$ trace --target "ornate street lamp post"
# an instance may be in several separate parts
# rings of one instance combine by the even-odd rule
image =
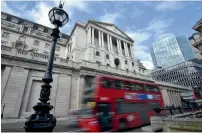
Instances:
[[[56,119],[51,113],[50,115],[50,110],[52,110],[53,106],[47,101],[51,100],[49,99],[50,95],[50,90],[52,86],[49,84],[53,81],[52,74],[53,63],[54,57],[56,44],[59,37],[59,32],[60,34],[59,27],[63,26],[68,22],[69,18],[68,14],[62,9],[64,7],[63,6],[60,2],[59,7],[60,8],[55,7],[50,10],[48,16],[49,14],[49,18],[50,22],[56,27],[52,30],[52,35],[51,33],[52,39],[52,44],[49,57],[46,71],[44,76],[42,80],[44,84],[40,87],[42,87],[40,94],[40,98],[38,99],[41,101],[36,104],[38,105],[33,106],[35,113],[30,116],[25,123],[25,127],[24,127],[26,132],[52,132],[52,131],[56,125]]]

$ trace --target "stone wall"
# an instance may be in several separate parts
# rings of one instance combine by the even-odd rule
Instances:
[[[170,115],[166,116],[159,115],[155,116],[152,116],[150,119],[151,125],[143,127],[142,128],[143,131],[156,132],[156,131],[171,132],[202,132],[202,120],[201,118],[202,114],[202,110],[199,110],[199,111],[183,113],[183,114]]]

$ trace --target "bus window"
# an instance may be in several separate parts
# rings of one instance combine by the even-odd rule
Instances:
[[[132,90],[135,90],[144,91],[144,89],[143,85],[139,84],[133,84],[132,86]]]
[[[159,92],[159,89],[155,86],[148,85],[144,85],[146,93],[147,92]]]
[[[144,85],[144,88],[146,92],[152,92],[151,88],[152,87],[148,85]]]
[[[145,104],[143,103],[131,103],[121,102],[117,102],[117,112],[118,114],[131,113],[137,112],[142,109],[145,109]]]
[[[104,88],[114,88],[114,81],[106,79],[103,79],[102,84]]]
[[[115,88],[117,89],[121,89],[122,85],[122,82],[117,80],[113,83],[115,84]]]
[[[123,82],[123,89],[130,90],[132,90],[132,84],[129,82]]]
[[[159,88],[155,86],[151,86],[153,87],[152,90],[154,92],[160,92]]]

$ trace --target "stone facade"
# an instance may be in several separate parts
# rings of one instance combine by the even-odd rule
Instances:
[[[190,43],[192,47],[195,47],[191,49],[195,50],[194,51],[196,58],[201,59],[202,59],[202,33],[198,32],[195,33],[190,37],[189,38]]]
[[[14,47],[26,50],[33,51],[43,54],[49,54],[51,42],[51,35],[52,29],[48,27],[29,21],[15,16],[7,13],[1,12],[1,45],[5,45],[7,46]],[[66,46],[67,41],[69,37],[69,36],[63,33],[60,33],[60,38],[58,40],[56,48],[56,53],[55,55],[62,58],[65,58]]]
[[[190,42],[192,46],[198,49],[199,50],[195,50],[197,54],[196,54],[199,59],[202,59],[202,18],[197,22],[196,23],[193,27],[192,29],[198,32],[194,33],[191,37],[189,37]]]
[[[5,104],[4,114],[4,118],[23,118],[29,116],[33,111],[32,106],[36,104],[38,100],[41,87],[42,83],[41,80],[44,74],[46,68],[47,58],[45,55],[38,54],[28,51],[13,48],[5,46],[1,46],[2,59],[1,63],[2,69],[2,90],[1,94],[2,98],[2,105]],[[68,115],[68,111],[73,109],[77,109],[81,107],[81,102],[82,92],[85,82],[87,82],[83,79],[87,76],[94,76],[102,74],[126,78],[129,79],[140,80],[150,82],[154,82],[150,77],[142,75],[119,70],[111,67],[107,67],[103,65],[99,66],[95,63],[84,61],[80,63],[73,62],[73,61],[60,58],[55,58],[54,62],[53,75],[53,80],[51,94],[50,103],[55,107],[52,112],[54,114],[58,117],[63,117]],[[179,92],[189,88],[165,83],[161,82],[156,82],[164,92],[163,95],[167,95],[168,92],[172,91],[171,97],[162,96],[165,97],[165,104],[168,105],[175,103],[177,105],[181,103],[177,97],[179,96]]]
[[[133,40],[124,33],[113,24],[105,23],[92,20],[89,20],[86,24],[79,22],[76,23],[70,35],[70,38],[67,43],[67,47],[68,51],[67,50],[66,56],[70,57],[70,59],[76,62],[80,62],[83,60],[100,64],[107,66],[116,67],[114,61],[115,58],[119,58],[120,64],[118,68],[125,71],[126,70],[131,71],[129,72],[143,73],[139,71],[139,68],[138,63],[135,58],[133,48]]]

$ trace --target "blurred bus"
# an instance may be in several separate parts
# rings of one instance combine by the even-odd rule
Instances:
[[[97,132],[112,131],[116,131],[122,129],[137,127],[146,124],[150,124],[150,116],[157,114],[153,110],[153,108],[163,108],[164,106],[162,97],[161,92],[159,88],[156,84],[152,83],[137,81],[133,80],[129,80],[118,78],[107,76],[97,76],[96,78],[88,81],[89,87],[85,88],[84,92],[83,103],[83,108],[87,109],[83,110],[79,116],[79,127],[83,129],[88,132]]]

